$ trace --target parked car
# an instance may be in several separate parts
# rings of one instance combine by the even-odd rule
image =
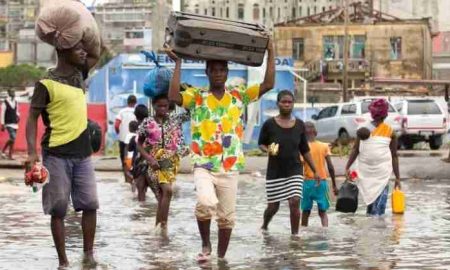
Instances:
[[[402,100],[394,105],[403,117],[401,133],[399,140],[401,146],[406,149],[412,149],[415,143],[424,141],[428,142],[431,149],[435,150],[440,148],[443,142],[443,137],[447,132],[447,114],[443,108],[433,99],[415,98]]]
[[[339,139],[344,141],[356,137],[356,133],[358,126],[368,123],[372,120],[368,108],[373,99],[367,99],[346,103],[342,103],[327,107],[321,110],[318,115],[314,115],[313,118],[315,120],[316,128],[318,132],[318,139],[327,142],[333,142]],[[401,129],[402,118],[393,105],[389,103],[389,113],[387,118],[385,121],[398,133]]]

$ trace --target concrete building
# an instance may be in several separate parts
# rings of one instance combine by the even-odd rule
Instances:
[[[404,79],[432,79],[432,38],[429,19],[415,19],[401,20],[388,15],[375,12],[371,13],[369,7],[360,3],[350,5],[350,16],[351,20],[348,29],[350,43],[348,72],[350,89],[368,89],[368,79],[372,77],[384,77]],[[295,67],[309,69],[301,74],[311,82],[342,84],[344,49],[343,9],[339,8],[321,13],[316,15],[287,22],[276,25],[274,33],[277,56],[293,56]]]
[[[222,18],[259,23],[263,24],[272,29],[274,24],[306,16],[317,14],[323,11],[335,8],[341,4],[343,0],[191,0],[183,2],[182,9],[183,11]]]
[[[19,30],[26,28],[34,28],[35,19],[38,14],[39,8],[39,0],[7,0],[7,4],[6,6],[8,14],[8,18],[7,29],[9,36],[10,40],[14,41],[18,38]]]
[[[7,4],[7,0],[0,0],[0,51],[5,51],[9,50],[9,45],[7,32],[8,14]]]
[[[446,0],[373,0],[375,9],[380,10],[385,13],[395,16],[402,19],[408,19],[431,18],[432,27],[434,32],[450,31],[450,25],[448,22],[447,13],[450,9],[450,1]]]
[[[18,40],[16,47],[15,64],[33,64],[44,67],[52,67],[56,62],[57,57],[55,49],[50,45],[41,41],[36,35],[34,28],[30,29],[23,29],[19,31]]]
[[[151,31],[154,37],[164,31],[165,22],[171,8],[172,0],[114,0],[110,0],[95,7],[94,11],[95,17],[98,23],[105,44],[113,51],[117,53],[124,52],[134,52],[143,49],[152,49],[152,43],[153,38],[145,38]],[[153,14],[156,14],[157,18],[156,30],[154,29],[155,19]],[[158,12],[152,12],[159,8]],[[161,40],[161,47],[163,42]]]

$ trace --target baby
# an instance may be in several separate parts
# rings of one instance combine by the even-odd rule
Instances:
[[[371,133],[369,129],[365,127],[362,127],[357,130],[357,138],[364,141],[365,140],[366,140],[370,137]]]

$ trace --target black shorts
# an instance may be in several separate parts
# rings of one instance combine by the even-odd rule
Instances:
[[[126,144],[124,142],[120,141],[119,142],[119,147],[120,155],[120,159],[122,163],[122,165],[124,164],[125,160],[125,148]]]

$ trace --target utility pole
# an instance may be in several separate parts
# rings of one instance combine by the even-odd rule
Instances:
[[[342,88],[343,86],[343,92],[342,94],[343,98],[343,102],[347,102],[348,100],[347,94],[348,88],[348,79],[349,49],[349,37],[348,33],[349,15],[349,0],[343,0],[345,1],[344,14],[345,18],[344,23],[344,52],[343,79],[343,83]]]
[[[379,0],[379,19],[383,18],[382,17],[382,0]]]

